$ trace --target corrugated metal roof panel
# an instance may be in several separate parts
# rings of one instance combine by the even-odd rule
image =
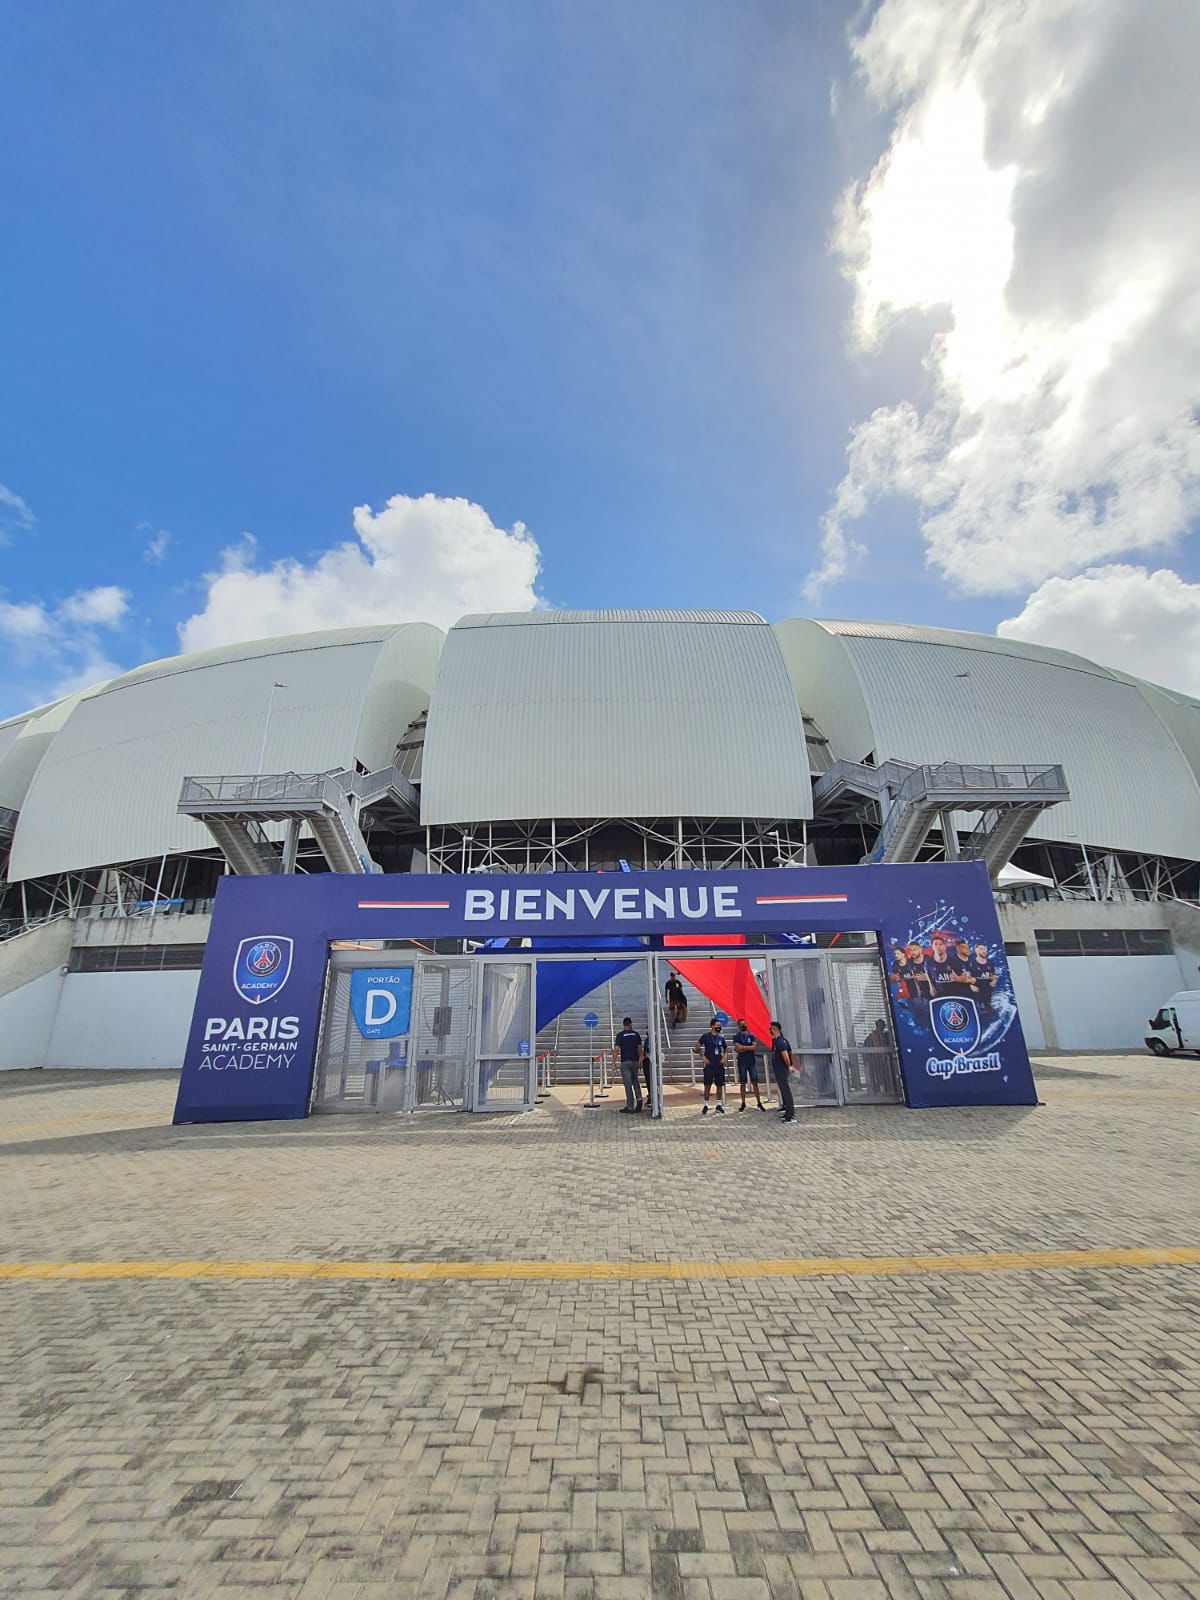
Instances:
[[[255,772],[274,680],[287,684],[273,699],[263,771],[320,771],[364,761],[364,765],[384,765],[412,716],[426,703],[441,632],[422,623],[391,629],[349,630],[293,641],[278,641],[270,652],[233,649],[170,663],[132,673],[82,700],[52,742],[31,782],[16,833],[8,872],[13,880],[114,862],[151,859],[164,851],[212,847],[203,825],[176,813],[184,776]]]
[[[463,617],[455,625],[455,629],[531,625],[576,625],[694,623],[719,623],[731,625],[761,625],[765,620],[757,613],[742,611],[682,610],[653,609],[647,610],[608,610],[588,611],[543,609],[525,612],[471,614]]]
[[[557,614],[557,626],[505,626],[468,620],[449,631],[431,699],[422,778],[422,821],[433,824],[559,817],[743,817],[800,818],[811,816],[811,791],[802,720],[774,633],[750,614],[674,613]]]
[[[840,636],[869,708],[878,760],[894,757],[912,761],[1061,762],[1073,799],[1044,813],[1032,836],[1049,839],[1081,838],[1085,844],[1200,859],[1200,787],[1178,744],[1137,687],[1075,657],[1053,660],[1058,653],[1001,640],[1002,650],[886,635],[847,632]]]

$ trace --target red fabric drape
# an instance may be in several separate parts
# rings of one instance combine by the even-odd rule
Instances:
[[[765,1047],[770,1041],[768,1007],[748,959],[722,960],[691,960],[683,959],[670,962],[676,971],[714,1005],[714,1010],[722,1010],[730,1017],[730,1032],[739,1018],[744,1018],[750,1031]],[[728,946],[745,944],[744,935],[721,934],[702,936],[666,936],[664,946]],[[698,1020],[701,1032],[708,1019],[696,1019],[693,1014],[688,1021]]]

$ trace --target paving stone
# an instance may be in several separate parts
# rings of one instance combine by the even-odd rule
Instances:
[[[273,1593],[309,1600],[529,1596],[533,1600],[988,1600],[1200,1600],[1200,1270],[1171,1267],[802,1278],[423,1281],[203,1279],[0,1282],[0,1595],[82,1597],[183,1594],[194,1600]],[[1052,1065],[1039,1111],[909,1113],[876,1107],[807,1114],[797,1128],[710,1126],[680,1109],[659,1126],[548,1102],[524,1118],[328,1119],[290,1125],[170,1129],[171,1081],[156,1074],[0,1074],[0,1252],[7,1260],[662,1261],[957,1253],[1200,1243],[1195,1127],[1200,1084],[1189,1064],[1090,1057]]]

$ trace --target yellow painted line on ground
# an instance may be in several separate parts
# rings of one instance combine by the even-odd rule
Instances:
[[[663,1262],[657,1261],[613,1262],[519,1261],[498,1262],[290,1261],[248,1261],[158,1260],[111,1262],[0,1262],[0,1281],[194,1280],[479,1281],[498,1280],[617,1281],[878,1276],[999,1272],[1029,1270],[1063,1270],[1200,1266],[1200,1247],[1053,1250],[964,1254]]]
[[[83,1121],[104,1121],[118,1125],[106,1131],[122,1131],[121,1125],[131,1120],[141,1121],[150,1119],[162,1121],[165,1125],[169,1120],[169,1112],[161,1109],[154,1111],[133,1111],[80,1113],[72,1116],[7,1127],[0,1130],[0,1142],[15,1134],[38,1133],[57,1127],[71,1126]]]

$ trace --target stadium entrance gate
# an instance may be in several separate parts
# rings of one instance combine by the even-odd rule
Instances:
[[[767,1044],[769,1018],[778,1018],[793,1050],[792,1092],[797,1104],[830,1106],[848,1104],[893,1103],[903,1098],[898,1056],[891,1023],[885,974],[876,948],[854,947],[845,949],[780,950],[678,950],[654,956],[658,1055],[669,1075],[678,1078],[681,1061],[680,1030],[670,1029],[663,997],[667,976],[678,967],[696,989],[704,977],[700,963],[733,962],[752,971],[763,1009],[759,1017],[746,1017],[751,1030]],[[692,1000],[682,1037],[691,1079],[698,1070],[692,1045],[716,1014],[728,1019],[727,1034],[747,1008],[709,999],[702,989],[700,1000]],[[736,1084],[736,1063],[731,1059],[727,1068],[728,1083]],[[768,1059],[759,1063],[767,1069],[767,1089],[772,1088]],[[713,985],[716,992],[733,985]]]
[[[931,864],[734,871],[666,870],[624,873],[229,876],[219,886],[175,1108],[175,1122],[296,1118],[314,1109],[530,1106],[537,1095],[537,1027],[575,1004],[609,973],[640,964],[646,975],[643,1021],[657,1016],[668,963],[681,971],[723,959],[734,965],[702,988],[711,1009],[745,1017],[760,1039],[772,1010],[781,1017],[815,1099],[834,1103],[894,1096],[896,1057],[908,1106],[1033,1105],[1037,1099],[986,871],[979,863]],[[842,934],[865,929],[875,945],[817,950],[779,944],[806,934]],[[747,974],[756,963],[764,974],[765,994]]]
[[[865,948],[798,952],[679,951],[633,955],[627,962],[615,1009],[612,978],[607,978],[535,1036],[538,982],[557,961],[609,970],[609,953],[444,957],[372,951],[331,951],[312,1105],[318,1112],[519,1111],[533,1106],[543,1071],[561,1081],[588,1077],[589,1056],[607,1056],[626,1007],[653,1042],[659,1111],[663,1082],[696,1082],[695,1039],[718,1013],[730,1034],[737,1017],[701,992],[683,1026],[672,1028],[662,999],[666,977],[680,965],[695,989],[704,983],[701,962],[713,973],[753,973],[750,1004],[732,1007],[735,1013],[754,1008],[754,990],[764,1016],[779,1016],[794,1052],[793,1092],[797,1103],[817,1106],[894,1102],[902,1098],[896,1052],[891,1036],[884,976],[877,952]],[[383,1013],[402,1030],[369,1038]],[[581,1028],[581,1017],[594,1006],[600,1019],[595,1029]],[[768,1031],[762,1018],[754,1017],[765,1059]],[[717,993],[735,986],[703,984]],[[736,1064],[730,1061],[729,1080],[736,1082]],[[356,1005],[356,973],[363,996]]]
[[[533,1105],[536,1093],[536,1066],[532,1049],[535,995],[534,961],[530,958],[416,956],[397,952],[331,951],[312,1108],[319,1111],[521,1110]]]

